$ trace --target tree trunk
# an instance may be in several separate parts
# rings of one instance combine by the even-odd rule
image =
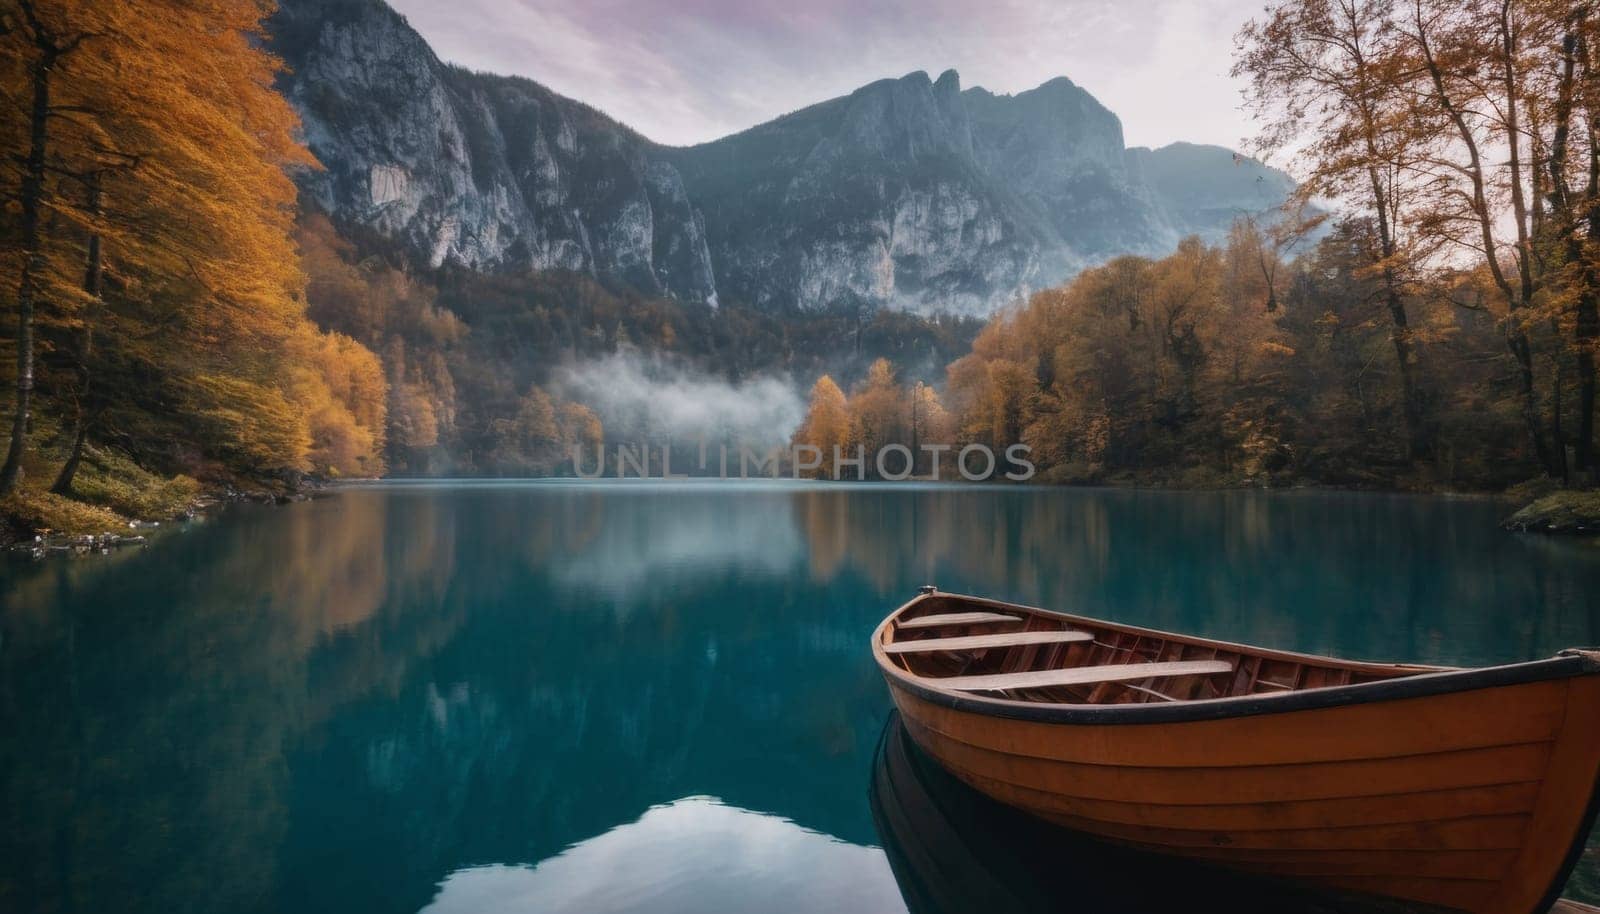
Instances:
[[[1591,295],[1587,301],[1587,314],[1588,332],[1586,338],[1587,346],[1579,351],[1577,357],[1580,413],[1575,465],[1578,472],[1591,474],[1595,471],[1594,432],[1596,405],[1596,364],[1594,352],[1595,339],[1600,333],[1600,321],[1596,315],[1595,303]],[[1580,311],[1580,323],[1585,320],[1585,313]]]
[[[1576,442],[1575,469],[1580,473],[1594,473],[1597,468],[1594,446],[1596,399],[1596,349],[1600,342],[1600,277],[1591,265],[1584,268],[1584,284],[1576,301],[1574,336],[1579,402],[1578,432]],[[1588,233],[1591,246],[1600,242],[1600,190],[1589,193]],[[1591,152],[1591,171],[1600,171],[1600,154]]]
[[[77,392],[74,440],[71,452],[50,491],[63,496],[71,495],[75,474],[79,466],[92,418],[96,413],[91,404],[93,378],[90,362],[93,352],[93,334],[102,294],[103,273],[101,236],[96,230],[88,238],[84,288],[90,299],[89,310],[85,315],[79,339],[76,368],[79,376],[79,387]],[[92,171],[87,177],[87,209],[91,218],[98,219],[101,214],[101,174]]]
[[[68,457],[50,491],[56,495],[71,496],[74,478],[80,464],[87,435],[88,425],[87,417],[81,417],[77,423],[72,448]]]
[[[0,496],[8,494],[15,488],[20,475],[34,382],[34,309],[40,273],[44,266],[41,237],[40,212],[44,189],[51,72],[61,51],[52,43],[42,40],[40,57],[32,68],[33,91],[30,118],[30,145],[21,185],[21,242],[24,261],[18,288],[17,309],[17,370],[15,411],[5,463],[0,469]]]
[[[1597,469],[1594,439],[1596,411],[1596,356],[1600,341],[1600,275],[1592,261],[1586,261],[1583,272],[1584,284],[1575,306],[1574,338],[1579,388],[1579,424],[1575,460],[1576,470],[1593,477]],[[1589,156],[1586,201],[1587,240],[1590,247],[1600,246],[1600,145],[1600,112],[1591,107],[1587,112]],[[1585,63],[1584,80],[1592,88],[1594,76]]]
[[[1505,330],[1508,346],[1517,364],[1524,422],[1542,469],[1551,477],[1565,477],[1564,452],[1558,440],[1553,451],[1540,418],[1532,345],[1519,318],[1535,291],[1528,256],[1519,257],[1519,288],[1513,286],[1502,268],[1494,235],[1495,218],[1489,209],[1483,163],[1478,142],[1462,108],[1451,99],[1444,74],[1427,40],[1427,30],[1417,6],[1417,47],[1434,87],[1440,108],[1456,127],[1462,147],[1468,153],[1468,162],[1463,171],[1471,180],[1472,192],[1469,198],[1478,226],[1486,266],[1507,307]],[[1519,182],[1513,193],[1517,206],[1519,242],[1526,229],[1522,220],[1526,215]],[[1514,86],[1516,81],[1513,63],[1506,61],[1508,85]],[[1506,54],[1514,48],[1506,31]]]
[[[1407,459],[1412,462],[1429,460],[1433,457],[1432,437],[1429,433],[1427,413],[1416,376],[1418,357],[1406,310],[1392,262],[1397,250],[1389,217],[1389,200],[1376,166],[1369,166],[1369,176],[1379,237],[1384,298],[1391,317],[1391,337],[1396,354],[1402,389],[1402,403],[1407,435],[1406,444]]]
[[[1407,430],[1407,451],[1410,461],[1430,460],[1434,456],[1432,441],[1427,424],[1427,413],[1415,372],[1417,357],[1403,302],[1392,283],[1385,289],[1385,296],[1392,320],[1391,336],[1397,358],[1402,389],[1403,413]]]

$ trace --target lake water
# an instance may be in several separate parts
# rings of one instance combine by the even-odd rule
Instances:
[[[921,583],[1152,626],[1302,651],[1455,665],[1518,661],[1600,641],[1600,547],[1498,532],[1501,507],[1488,501],[1356,494],[1173,493],[1025,488],[639,482],[375,485],[284,508],[242,507],[165,534],[150,548],[105,557],[0,565],[0,911],[257,912],[498,912],[963,911],[1000,872],[1017,909],[1077,898],[1075,911],[1138,911],[1137,887],[1182,885],[1201,910],[1223,892],[1201,877],[1151,861],[1106,893],[1093,852],[995,852],[1024,829],[922,769],[891,724],[890,701],[866,649],[870,629]],[[1600,901],[1600,867],[1589,853],[1568,894]],[[1100,892],[1024,890],[1059,879],[1103,886]]]

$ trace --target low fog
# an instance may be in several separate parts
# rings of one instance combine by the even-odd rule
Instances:
[[[608,441],[630,443],[670,440],[687,444],[698,439],[714,442],[731,441],[759,448],[785,444],[802,420],[806,405],[790,379],[767,375],[736,383],[650,355],[635,352],[616,354],[559,370],[552,385],[559,394],[588,406],[601,417]]]

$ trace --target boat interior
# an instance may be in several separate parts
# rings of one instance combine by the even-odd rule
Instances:
[[[1114,704],[1191,701],[1251,695],[1265,695],[1370,682],[1441,670],[1437,667],[1356,662],[1280,652],[1131,627],[950,594],[934,593],[920,597],[898,611],[882,629],[880,644],[887,662],[932,687],[1011,700],[1063,704]]]

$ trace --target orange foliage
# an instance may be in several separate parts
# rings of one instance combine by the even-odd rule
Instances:
[[[39,35],[73,45],[49,73],[53,114],[48,123],[46,203],[51,214],[42,244],[49,255],[38,282],[44,343],[73,353],[73,372],[42,376],[39,396],[45,411],[94,417],[89,435],[118,441],[142,460],[170,463],[197,452],[243,474],[308,470],[338,474],[382,472],[385,382],[374,355],[348,336],[321,334],[305,315],[304,280],[292,235],[297,192],[285,169],[317,166],[295,136],[299,119],[273,85],[281,63],[264,49],[262,22],[272,7],[258,0],[146,0],[136,3],[71,0],[20,0],[22,15],[6,24],[28,24],[1,36],[0,102],[23,112],[35,81]],[[103,247],[105,289],[95,297],[81,287],[89,239]],[[26,118],[6,118],[0,141],[9,159],[27,145]],[[23,268],[10,248],[0,253],[0,270],[15,277]],[[92,206],[84,189],[92,179],[101,192]],[[87,341],[67,347],[51,342],[70,338]]]

